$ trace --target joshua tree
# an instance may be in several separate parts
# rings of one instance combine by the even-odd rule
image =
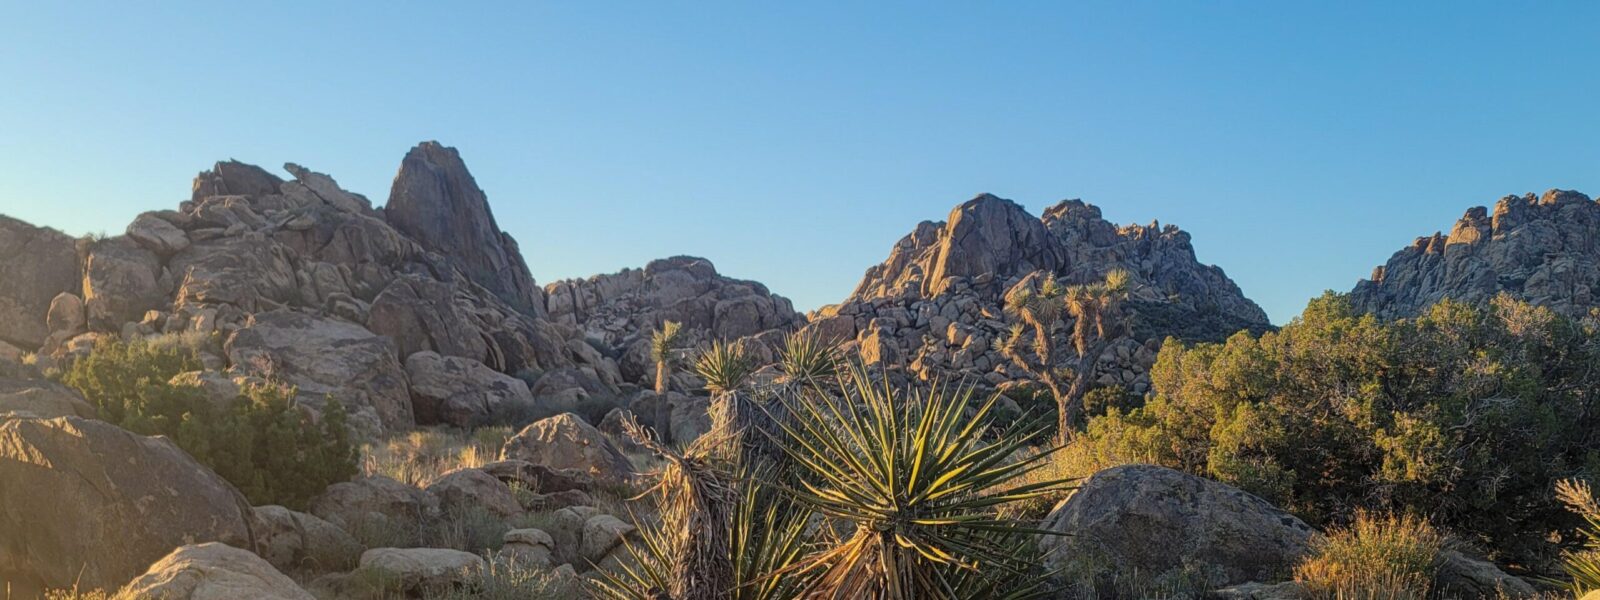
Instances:
[[[672,372],[679,359],[679,340],[681,329],[681,323],[674,321],[665,321],[660,328],[653,333],[651,341],[651,355],[656,364],[656,372],[654,389],[657,394],[663,395],[667,393]]]
[[[1008,335],[997,343],[998,349],[1010,360],[1045,385],[1058,403],[1057,441],[1065,441],[1070,431],[1082,421],[1084,395],[1089,391],[1100,356],[1113,339],[1122,333],[1125,322],[1123,307],[1129,284],[1129,273],[1119,269],[1109,272],[1103,282],[1086,285],[1063,286],[1051,275],[1046,275],[1036,288],[1021,285],[1006,297],[1006,310],[1016,318]],[[1052,330],[1063,321],[1063,315],[1072,318],[1071,341],[1077,356],[1075,363],[1065,372],[1057,368],[1057,349]],[[1027,351],[1031,345],[1032,357]]]
[[[672,372],[679,359],[680,351],[678,347],[681,328],[681,323],[674,321],[665,321],[660,329],[654,332],[651,339],[651,354],[656,364],[656,370],[654,390],[657,395],[657,403],[655,419],[655,426],[661,443],[670,444],[672,440],[671,425],[671,409],[667,394],[669,389]]]

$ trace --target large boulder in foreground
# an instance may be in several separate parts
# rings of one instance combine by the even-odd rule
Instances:
[[[573,469],[603,477],[624,478],[634,474],[631,462],[603,433],[573,413],[564,413],[531,424],[507,441],[502,449],[502,459],[521,460],[555,469]]]
[[[248,551],[215,542],[180,547],[150,567],[146,573],[133,581],[116,596],[116,600],[211,600],[234,599],[271,600],[314,600],[313,596],[262,558]]]
[[[1103,470],[1090,477],[1071,497],[1056,507],[1041,527],[1066,535],[1042,537],[1048,568],[1065,570],[1069,575],[1086,568],[1103,577],[1156,577],[1182,569],[1199,567],[1215,587],[1258,581],[1283,580],[1309,548],[1316,530],[1297,518],[1240,489],[1170,469],[1147,465],[1129,465]]]
[[[0,421],[0,582],[22,590],[40,587],[116,588],[144,572],[147,567],[180,545],[214,541],[252,549],[255,541],[248,502],[234,487],[164,438],[140,436],[100,421],[66,417],[47,420],[15,419]]]
[[[81,277],[75,239],[53,229],[37,227],[0,214],[0,280],[6,283],[0,290],[0,340],[29,348],[37,348],[49,333],[45,319],[53,298],[61,293],[76,293],[81,287]]]

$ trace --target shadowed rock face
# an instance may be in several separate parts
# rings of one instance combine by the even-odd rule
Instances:
[[[868,269],[850,298],[811,314],[811,324],[828,337],[854,343],[869,359],[904,368],[921,378],[979,378],[993,385],[1027,377],[991,348],[993,341],[1007,330],[1002,302],[1007,290],[1031,275],[1051,273],[1067,284],[1098,282],[1116,268],[1130,273],[1131,334],[1112,343],[1097,379],[1100,385],[1119,385],[1138,393],[1148,388],[1147,370],[1161,341],[1168,335],[1190,340],[1220,340],[1242,329],[1260,331],[1270,327],[1265,315],[1219,268],[1198,263],[1188,234],[1173,226],[1118,226],[1103,219],[1099,209],[1077,200],[1062,201],[1036,218],[1014,202],[985,194],[954,207],[947,222],[923,222],[896,244],[885,261]]]
[[[1417,238],[1412,245],[1396,253],[1367,280],[1360,281],[1350,294],[1356,309],[1385,318],[1413,317],[1445,298],[1481,305],[1502,292],[1573,317],[1581,316],[1600,305],[1600,204],[1578,191],[1551,190],[1540,196],[1504,196],[1491,211],[1481,206],[1470,208],[1447,235],[1437,232],[1430,236]]]
[[[1106,579],[1139,575],[1153,579],[1198,563],[1208,566],[1214,585],[1229,585],[1255,581],[1280,581],[1309,549],[1316,532],[1304,522],[1257,497],[1227,485],[1161,467],[1146,465],[1127,465],[1104,470],[1087,479],[1073,495],[1055,508],[1041,528],[1065,535],[1042,537],[1047,566],[1056,568],[1075,560],[1104,565]]]
[[[423,142],[407,154],[395,179],[384,211],[385,219],[397,229],[419,241],[425,248],[449,257],[473,282],[486,288],[511,305],[530,314],[542,314],[544,303],[542,291],[536,286],[514,239],[499,229],[483,191],[479,188],[456,150],[433,142]]]
[[[122,586],[174,548],[183,544],[216,541],[242,548],[255,547],[249,505],[233,487],[164,438],[140,436],[100,421],[68,417],[46,420],[24,418],[0,421],[0,524],[0,583],[9,582],[23,591],[34,585],[68,589],[78,582],[86,589]]]
[[[19,220],[0,215],[0,281],[5,282],[0,288],[0,340],[30,349],[39,347],[49,333],[44,318],[54,297],[62,293],[77,293],[81,285],[81,280],[75,240],[59,231],[34,226]]]

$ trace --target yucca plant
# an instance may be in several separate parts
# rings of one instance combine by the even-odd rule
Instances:
[[[716,395],[726,394],[739,390],[748,382],[757,369],[755,361],[748,353],[742,341],[727,342],[714,340],[709,347],[701,353],[694,366],[696,373],[705,381],[706,389]]]
[[[654,390],[657,395],[657,405],[654,418],[654,424],[662,443],[669,444],[674,440],[671,430],[671,405],[667,398],[672,372],[680,359],[679,339],[681,334],[681,323],[671,320],[663,322],[661,327],[652,334],[650,348],[652,358],[656,364]]]
[[[784,348],[779,355],[778,368],[783,374],[784,381],[791,383],[805,383],[822,382],[837,376],[839,372],[841,359],[835,345],[830,341],[824,340],[819,332],[813,329],[804,329],[788,334],[784,342]]]
[[[1593,591],[1600,590],[1600,503],[1597,503],[1587,482],[1570,479],[1558,482],[1556,486],[1557,497],[1573,512],[1583,518],[1585,525],[1581,530],[1584,540],[1584,549],[1565,553],[1562,561],[1564,570],[1570,579],[1566,584],[1575,597],[1582,597]]]
[[[657,394],[665,394],[668,390],[673,369],[679,360],[679,340],[681,333],[681,323],[674,321],[665,321],[660,328],[652,334],[650,349],[652,358],[656,364],[656,371],[654,389]]]
[[[809,509],[854,528],[840,543],[808,556],[793,568],[816,572],[807,597],[892,600],[966,598],[977,589],[986,597],[1035,597],[1042,594],[1036,564],[1021,548],[1029,536],[1047,534],[1022,522],[998,516],[998,506],[1071,489],[1067,480],[1012,484],[1041,465],[1048,452],[1016,462],[1012,456],[1035,440],[1041,430],[1031,426],[1009,431],[994,440],[983,440],[999,395],[975,404],[973,387],[936,384],[926,390],[906,391],[874,383],[862,365],[851,365],[851,386],[841,385],[840,394],[788,395],[783,398],[791,417],[781,424],[787,434],[781,447],[797,471],[801,483],[788,491]]]
[[[810,513],[760,482],[770,477],[763,467],[744,467],[732,475],[722,469],[708,449],[724,442],[703,437],[682,454],[653,442],[635,423],[625,425],[630,433],[667,460],[659,484],[653,488],[660,520],[652,524],[634,520],[641,533],[640,543],[626,542],[630,560],[621,562],[616,571],[602,572],[591,586],[597,597],[615,600],[694,600],[715,598],[729,600],[784,600],[799,598],[809,574],[786,570],[811,548]]]

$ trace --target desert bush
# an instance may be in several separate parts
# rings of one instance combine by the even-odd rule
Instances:
[[[1442,536],[1423,519],[1413,516],[1380,516],[1361,512],[1349,527],[1331,531],[1317,542],[1312,554],[1295,567],[1295,578],[1316,600],[1424,600],[1428,598],[1443,541]]]
[[[1312,302],[1301,316],[1279,331],[1256,336],[1242,331],[1220,344],[1187,345],[1168,339],[1151,370],[1153,395],[1140,409],[1110,411],[1092,420],[1085,434],[1117,455],[1208,476],[1255,493],[1320,526],[1349,524],[1357,510],[1415,511],[1493,551],[1495,556],[1538,565],[1552,557],[1547,536],[1570,534],[1579,523],[1550,495],[1549,482],[1563,477],[1600,475],[1600,396],[1600,346],[1594,326],[1504,297],[1481,309],[1445,300],[1418,318],[1387,322],[1354,311],[1345,297],[1330,293]]]
[[[101,341],[89,354],[74,361],[61,377],[62,382],[83,394],[94,405],[102,419],[143,435],[166,435],[192,456],[238,487],[254,505],[277,504],[302,510],[309,499],[332,483],[345,480],[356,473],[356,458],[343,407],[329,398],[318,421],[296,404],[294,389],[271,383],[245,386],[238,398],[207,398],[198,388],[168,383],[176,374],[201,368],[193,346],[210,342],[203,338],[161,337],[132,343]]]
[[[553,600],[580,600],[584,598],[581,581],[575,577],[563,577],[548,570],[520,564],[506,557],[491,552],[486,555],[487,567],[469,577],[464,585],[447,589],[430,591],[424,595],[424,600],[523,600],[530,599]]]
[[[448,548],[474,553],[499,550],[503,545],[503,536],[511,527],[502,519],[479,506],[471,506],[445,511],[438,520],[429,523],[430,546]]]

